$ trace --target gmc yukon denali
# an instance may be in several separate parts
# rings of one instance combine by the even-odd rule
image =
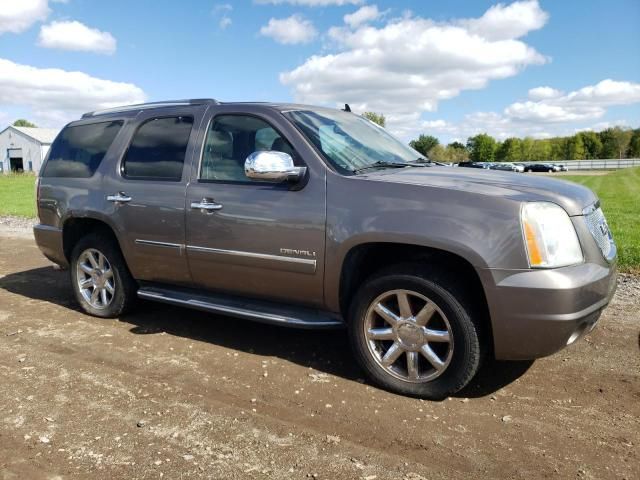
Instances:
[[[614,293],[616,282],[616,248],[596,196],[588,189],[569,182],[512,173],[438,166],[369,121],[349,111],[293,104],[229,103],[196,99],[145,104],[88,113],[63,128],[51,148],[37,183],[38,224],[34,230],[37,243],[46,257],[68,270],[78,303],[87,314],[108,318],[124,315],[139,298],[220,313],[230,323],[237,317],[305,329],[346,326],[355,358],[372,381],[392,391],[437,400],[460,390],[474,377],[483,359],[531,359],[552,354],[590,332]]]

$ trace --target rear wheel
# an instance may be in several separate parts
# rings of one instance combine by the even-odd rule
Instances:
[[[478,370],[483,349],[480,330],[473,317],[473,310],[456,291],[455,286],[443,277],[422,272],[396,270],[370,279],[359,290],[351,306],[349,325],[350,338],[354,352],[360,364],[371,379],[384,388],[400,393],[431,399],[441,399],[460,390],[471,380]]]
[[[130,274],[117,244],[107,236],[93,233],[82,238],[73,249],[70,268],[73,288],[79,304],[86,313],[103,318],[113,318],[125,313],[133,304],[136,298],[137,285]]]

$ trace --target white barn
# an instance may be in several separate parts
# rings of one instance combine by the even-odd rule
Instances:
[[[9,126],[0,132],[0,173],[18,172],[22,171],[27,172],[31,171],[37,174],[47,153],[59,130],[53,129],[21,127]]]

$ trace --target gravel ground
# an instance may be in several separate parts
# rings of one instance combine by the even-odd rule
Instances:
[[[366,384],[350,353],[344,331],[316,332],[280,328],[151,303],[141,303],[136,312],[113,322],[82,315],[73,299],[67,272],[53,269],[32,243],[0,229],[0,479],[124,478],[329,479],[403,480],[498,478],[640,479],[640,278],[622,274],[614,301],[605,311],[597,328],[582,341],[551,357],[532,362],[491,362],[461,394],[442,402],[427,402],[388,393]]]
[[[21,217],[5,216],[0,216],[0,235],[7,235],[23,237],[33,237],[32,228],[38,222],[34,219],[25,218]]]
[[[618,303],[623,304],[640,306],[640,275],[621,274],[619,276],[616,297]]]

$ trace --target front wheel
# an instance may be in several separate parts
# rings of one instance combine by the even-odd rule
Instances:
[[[372,278],[361,287],[352,303],[349,321],[349,335],[355,355],[364,370],[373,381],[384,388],[399,393],[430,399],[442,399],[462,389],[478,371],[483,349],[479,327],[474,319],[471,307],[456,292],[456,286],[444,278],[420,273],[390,272]]]

